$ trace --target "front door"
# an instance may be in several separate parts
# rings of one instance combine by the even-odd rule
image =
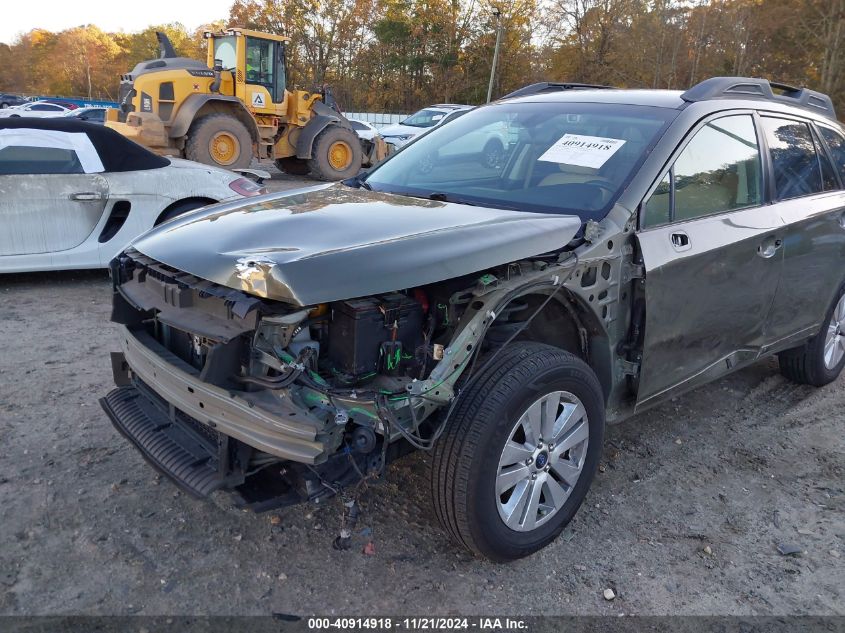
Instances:
[[[0,256],[43,253],[67,250],[78,246],[90,235],[102,217],[108,197],[108,181],[99,174],[22,174],[0,175]]]
[[[754,118],[750,112],[712,118],[698,127],[650,198],[643,204],[638,239],[645,269],[646,323],[637,402],[638,408],[706,381],[757,358],[765,342],[765,326],[781,274],[783,223],[773,206],[764,204],[763,171]]]

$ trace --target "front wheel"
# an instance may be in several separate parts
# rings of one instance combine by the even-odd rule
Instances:
[[[505,152],[503,144],[497,139],[493,138],[487,142],[482,152],[482,162],[484,166],[493,169],[498,168],[502,163]]]
[[[560,349],[538,343],[516,342],[504,349],[494,363],[474,380],[462,395],[446,432],[435,447],[432,464],[432,492],[437,518],[455,540],[473,552],[498,562],[525,557],[551,543],[571,520],[584,499],[595,474],[602,449],[605,415],[602,389],[592,369],[579,358]]]
[[[837,378],[845,365],[845,286],[842,286],[828,311],[821,331],[803,346],[782,352],[778,356],[781,373],[789,379],[795,382],[819,387],[828,384]]]
[[[343,180],[354,176],[360,171],[362,163],[362,150],[360,141],[353,131],[338,125],[329,125],[315,138],[312,148],[312,157],[308,162],[312,174],[320,180],[331,181]]]

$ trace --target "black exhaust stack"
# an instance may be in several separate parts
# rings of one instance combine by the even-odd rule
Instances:
[[[156,32],[156,36],[159,44],[159,58],[173,58],[178,57],[172,44],[167,35],[162,32]]]

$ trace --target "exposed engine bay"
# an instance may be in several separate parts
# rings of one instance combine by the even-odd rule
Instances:
[[[126,327],[122,353],[112,355],[116,381],[124,395],[119,403],[114,391],[104,401],[104,407],[120,430],[161,470],[163,458],[149,453],[172,443],[190,454],[173,462],[182,486],[200,497],[222,487],[239,493],[241,505],[257,510],[333,495],[345,486],[379,474],[390,460],[413,449],[429,449],[442,431],[454,405],[461,380],[466,381],[498,347],[527,332],[533,318],[560,290],[577,269],[577,255],[567,252],[410,289],[301,308],[255,296],[188,275],[130,249],[111,263],[115,290],[112,320]],[[143,429],[120,428],[131,415],[150,420]],[[588,331],[572,332],[574,344],[587,347]],[[577,305],[568,306],[570,323],[578,323]],[[540,302],[521,298],[532,288]],[[130,414],[119,407],[140,407],[144,410]],[[185,472],[200,467],[205,470],[186,477]]]

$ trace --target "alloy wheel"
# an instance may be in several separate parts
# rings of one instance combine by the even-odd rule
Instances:
[[[840,298],[832,314],[827,330],[824,346],[824,361],[827,369],[832,369],[838,365],[845,354],[845,294]]]
[[[499,515],[508,527],[516,531],[531,531],[547,522],[562,508],[575,486],[584,467],[589,441],[589,427],[586,409],[576,396],[566,391],[555,391],[538,398],[521,415],[509,434],[499,461],[495,486]]]

